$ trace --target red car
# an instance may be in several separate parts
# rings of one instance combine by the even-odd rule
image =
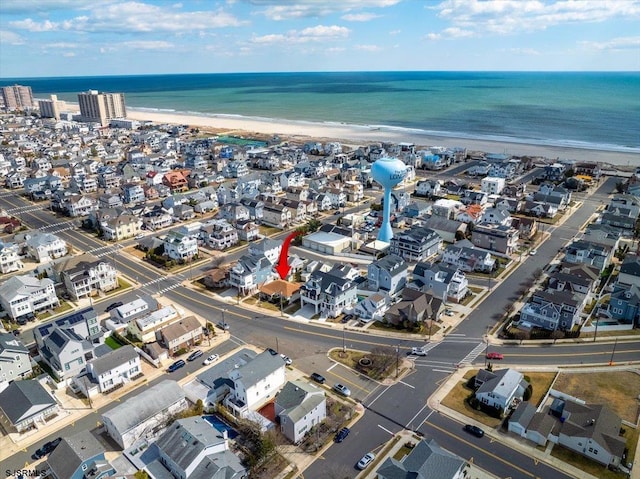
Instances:
[[[489,359],[501,360],[504,358],[503,354],[496,352],[490,352],[486,354],[486,358]]]

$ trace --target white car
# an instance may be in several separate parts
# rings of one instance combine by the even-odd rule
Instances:
[[[531,256],[533,256],[537,254],[537,249],[534,249],[530,251],[529,254]]]
[[[280,354],[281,357],[284,361],[286,365],[291,365],[292,363],[292,359],[287,356],[283,354]]]
[[[208,365],[218,360],[219,359],[219,355],[217,354],[213,354],[206,358],[203,363],[204,365]]]
[[[135,238],[136,240],[144,238],[144,234],[140,233],[142,234],[138,234],[134,236],[134,240]]]
[[[422,356],[427,356],[427,352],[422,348],[414,347],[412,347],[410,355]]]
[[[375,454],[371,452],[365,454],[357,464],[357,468],[360,470],[363,470],[372,463],[375,459]]]
[[[339,383],[337,383],[333,386],[333,390],[346,397],[348,397],[352,394],[349,388]]]

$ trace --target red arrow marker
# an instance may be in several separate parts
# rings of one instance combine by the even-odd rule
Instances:
[[[281,250],[278,263],[275,268],[281,279],[285,279],[288,275],[291,268],[288,264],[288,251],[291,241],[298,235],[303,233],[299,231],[295,231],[288,236],[284,241]]]

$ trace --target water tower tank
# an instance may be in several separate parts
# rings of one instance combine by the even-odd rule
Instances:
[[[371,170],[374,180],[384,187],[384,197],[383,220],[378,236],[378,240],[386,242],[390,242],[393,235],[390,223],[390,214],[391,190],[405,178],[407,171],[407,166],[400,160],[396,158],[380,158],[373,163]]]

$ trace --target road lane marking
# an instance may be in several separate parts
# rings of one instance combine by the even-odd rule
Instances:
[[[413,389],[415,389],[415,387],[414,386],[404,382],[400,380],[398,382]]]
[[[408,421],[408,425],[410,425],[428,406],[428,404],[426,404]],[[423,422],[426,422],[431,414],[433,413],[433,410],[432,410]],[[421,425],[417,426],[420,427],[420,426]]]
[[[380,392],[380,394],[373,399],[367,406],[367,407],[371,407],[377,400],[378,399],[389,389],[389,386],[387,386],[384,390]]]
[[[453,370],[451,370],[435,369],[435,368],[431,371],[444,373],[451,374],[455,371]]]
[[[301,333],[324,337],[334,339],[340,339],[342,342],[342,336],[341,332],[334,335],[312,331],[298,330],[300,329],[289,327],[285,327],[282,329],[295,331]],[[354,342],[359,343],[370,345],[389,346],[385,343],[377,343],[370,340],[349,339],[348,341],[352,343]]]
[[[393,436],[396,434],[391,431],[382,426],[383,425],[378,424],[379,429],[380,428],[386,432]]]
[[[333,372],[331,372],[331,374],[337,377],[342,381],[340,382],[345,382],[351,385],[360,390],[369,393],[368,389],[364,388],[361,386],[338,374]]]
[[[332,365],[325,371],[330,371],[338,365],[338,363],[336,362],[334,362],[333,365]]]

